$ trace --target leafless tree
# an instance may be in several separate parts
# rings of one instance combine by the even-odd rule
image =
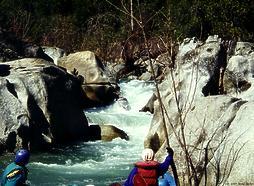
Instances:
[[[145,46],[148,53],[149,61],[156,89],[157,96],[159,104],[163,127],[165,135],[165,144],[169,147],[168,131],[171,130],[179,145],[184,155],[184,160],[180,163],[185,166],[182,167],[181,182],[184,185],[196,186],[200,185],[202,179],[204,176],[204,184],[208,186],[208,175],[207,171],[209,166],[211,165],[215,168],[214,171],[216,179],[216,186],[226,182],[236,161],[239,157],[239,153],[244,145],[236,149],[234,145],[239,138],[235,140],[235,142],[230,148],[229,154],[225,154],[225,149],[228,135],[225,131],[223,132],[222,127],[218,127],[208,136],[205,127],[208,123],[206,114],[209,114],[204,111],[204,117],[200,124],[202,127],[198,133],[193,133],[197,140],[191,145],[187,143],[186,129],[188,126],[186,119],[194,105],[199,75],[199,66],[198,59],[195,53],[191,56],[193,60],[192,67],[191,81],[189,89],[185,97],[185,100],[181,100],[181,88],[177,83],[175,72],[179,66],[176,66],[175,55],[175,48],[176,43],[172,39],[168,42],[164,42],[168,52],[168,63],[167,67],[169,70],[169,80],[172,84],[172,87],[169,87],[173,93],[175,104],[178,114],[178,121],[172,121],[171,117],[167,111],[167,106],[163,103],[161,95],[151,59],[149,53],[150,52],[144,27],[149,19],[153,19],[152,15],[146,22],[142,22],[142,17],[141,13],[138,18],[134,16],[133,12],[130,12],[122,2],[122,7],[119,7],[106,0],[110,4],[124,14],[130,16],[135,22],[138,27],[142,30]],[[173,170],[177,185],[180,185],[175,165],[173,164]],[[222,158],[227,156],[225,165],[222,168]],[[221,140],[215,144],[214,140],[220,135]],[[170,18],[169,16],[168,21],[170,27]],[[215,163],[212,162],[213,159]]]

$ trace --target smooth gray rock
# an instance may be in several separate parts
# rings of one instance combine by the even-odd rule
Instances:
[[[177,67],[173,72],[173,79],[170,72],[159,86],[165,113],[166,128],[170,145],[175,151],[174,158],[179,172],[187,176],[184,151],[181,145],[183,144],[182,132],[184,132],[185,142],[190,156],[201,185],[205,185],[204,174],[205,169],[208,176],[207,185],[215,185],[219,174],[220,184],[251,184],[254,182],[253,155],[253,143],[254,139],[252,134],[254,130],[253,103],[254,105],[253,92],[254,88],[253,71],[253,58],[252,45],[248,43],[244,47],[242,43],[237,43],[235,52],[227,53],[219,37],[211,37],[202,45],[191,44],[191,47],[184,47],[185,51],[179,51],[176,62]],[[160,107],[158,100],[154,101],[154,114],[148,135],[145,140],[145,147],[150,147],[157,151],[158,159],[162,159],[162,155],[165,154],[166,141],[165,130]],[[224,91],[220,92],[219,87],[222,79]],[[205,158],[207,158],[207,167],[204,169],[205,162]],[[221,77],[221,70],[225,71],[225,75]],[[205,155],[205,149],[207,149],[207,157]],[[180,142],[178,137],[182,138]]]
[[[32,150],[40,150],[50,148],[50,146],[59,143],[68,143],[73,141],[86,139],[86,135],[88,130],[88,123],[83,111],[82,103],[85,98],[80,82],[77,78],[51,63],[40,59],[29,58],[0,64],[1,69],[0,74],[0,136],[2,147],[1,151],[12,151],[17,147],[28,147]]]

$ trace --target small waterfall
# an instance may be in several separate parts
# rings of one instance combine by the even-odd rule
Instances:
[[[147,102],[153,93],[154,87],[153,83],[150,83],[134,80],[127,82],[121,82],[120,85],[123,97],[127,98],[130,107],[129,111],[125,109],[117,102],[112,105],[102,108],[96,108],[84,111],[90,123],[103,124],[111,124],[125,131],[130,136],[130,140],[126,141],[121,139],[116,139],[110,142],[104,142],[100,141],[92,142],[85,142],[67,147],[56,149],[55,148],[54,153],[46,153],[31,156],[31,162],[28,167],[30,171],[29,174],[29,179],[32,185],[68,185],[89,185],[102,186],[108,185],[113,182],[120,182],[125,180],[133,167],[133,163],[140,159],[140,154],[143,148],[143,141],[147,133],[151,123],[152,115],[148,113],[140,112],[139,111]]]

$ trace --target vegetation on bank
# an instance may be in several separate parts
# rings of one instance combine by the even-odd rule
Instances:
[[[254,28],[251,26],[254,21],[254,13],[253,15],[254,4],[253,0],[194,0],[117,0],[46,0],[42,1],[36,0],[0,0],[0,24],[3,29],[13,32],[21,39],[41,45],[57,46],[71,52],[81,50],[91,50],[103,57],[113,56],[110,54],[117,48],[122,47],[126,42],[132,38],[134,42],[142,43],[141,30],[137,23],[131,19],[131,16],[123,13],[118,9],[125,9],[141,21],[148,39],[155,38],[162,38],[166,41],[172,40],[177,41],[187,37],[197,37],[204,40],[209,35],[217,34],[221,37],[227,39],[234,39],[246,41],[254,41]]]

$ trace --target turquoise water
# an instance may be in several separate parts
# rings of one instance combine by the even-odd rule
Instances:
[[[140,154],[143,148],[143,140],[148,131],[152,117],[152,115],[148,113],[138,112],[144,106],[151,96],[154,88],[152,84],[134,80],[129,82],[122,82],[120,85],[123,96],[128,99],[131,109],[127,111],[117,103],[107,107],[98,109],[98,108],[85,111],[84,112],[90,123],[101,124],[111,124],[127,132],[130,137],[129,142],[121,139],[115,139],[110,142],[104,142],[100,141],[92,142],[83,142],[66,147],[61,147],[54,149],[49,153],[32,154],[31,160],[28,166],[29,170],[29,180],[31,185],[57,185],[61,186],[76,185],[92,185],[99,186],[108,185],[114,182],[123,182],[127,177],[130,171],[133,167],[133,163],[140,159]],[[10,162],[13,155],[8,155],[0,159],[2,168]]]

